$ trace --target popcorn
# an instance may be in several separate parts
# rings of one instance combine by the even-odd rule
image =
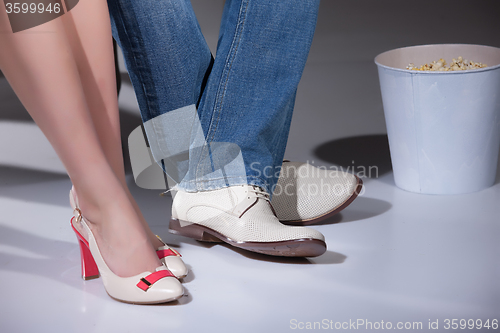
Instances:
[[[405,68],[409,70],[424,71],[448,71],[469,70],[473,69],[484,68],[488,65],[478,62],[468,61],[470,60],[465,59],[465,61],[461,55],[457,59],[453,58],[451,64],[447,67],[446,61],[442,58],[437,61],[434,61],[429,64],[425,64],[419,67],[418,67],[411,63]]]

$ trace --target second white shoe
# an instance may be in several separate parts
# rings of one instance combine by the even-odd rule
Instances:
[[[306,225],[318,222],[336,214],[348,206],[358,196],[362,189],[362,182],[360,178],[355,175],[339,170],[328,170],[325,168],[318,168],[307,163],[284,161],[275,191],[272,198],[272,204],[280,221],[285,224],[292,225]]]
[[[314,257],[323,254],[326,250],[326,245],[323,234],[313,229],[304,227],[292,227],[281,224],[275,214],[269,200],[269,195],[258,187],[249,185],[239,185],[216,190],[191,193],[182,191],[177,191],[174,197],[172,208],[172,218],[170,222],[169,232],[189,237],[202,241],[217,242],[225,242],[236,247],[255,252],[271,255],[297,257]]]

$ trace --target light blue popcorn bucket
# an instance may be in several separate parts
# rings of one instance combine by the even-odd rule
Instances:
[[[500,49],[488,46],[457,44],[442,44],[406,47],[388,51],[378,55],[375,59],[378,69],[395,182],[398,187],[408,191],[426,194],[457,194],[478,191],[492,186],[495,181],[500,143]],[[459,56],[472,61],[487,64],[486,68],[458,71],[415,71],[405,69],[408,64],[412,63],[418,66],[436,61],[443,57],[448,63]]]

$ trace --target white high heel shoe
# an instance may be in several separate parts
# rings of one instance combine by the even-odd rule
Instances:
[[[70,192],[70,200],[71,204],[74,209],[75,217],[71,219],[71,224],[79,241],[82,264],[82,275],[85,280],[101,276],[106,290],[110,297],[123,302],[138,304],[151,304],[169,302],[179,299],[184,293],[182,285],[176,277],[163,265],[157,268],[155,272],[151,272],[147,271],[130,277],[120,277],[113,273],[109,268],[102,257],[93,234],[73,197],[72,192]],[[75,227],[76,223],[80,223],[88,236],[88,242]]]
[[[163,246],[157,248],[156,251],[157,255],[160,260],[167,268],[169,270],[179,279],[186,277],[188,273],[188,269],[181,258],[182,257],[180,253],[174,249],[169,247],[157,234],[156,236],[163,244]],[[73,187],[70,191],[70,204],[75,211],[77,202],[78,200]]]

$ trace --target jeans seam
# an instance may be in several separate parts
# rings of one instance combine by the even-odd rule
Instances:
[[[217,131],[219,122],[221,117],[221,112],[224,100],[225,93],[229,79],[229,75],[232,69],[233,62],[236,57],[241,41],[246,20],[246,15],[249,1],[243,0],[240,9],[237,28],[236,29],[232,44],[230,48],[230,53],[226,59],[226,63],[224,69],[221,79],[225,81],[219,82],[219,86],[215,103],[215,107],[218,113],[217,118],[215,124],[215,128],[210,132],[213,132],[212,137],[207,141],[211,142],[214,138]],[[220,90],[222,82],[223,83],[223,87],[222,91]],[[243,10],[243,6],[246,2],[245,8]]]
[[[243,0],[240,7],[237,26],[235,32],[232,43],[230,47],[230,51],[226,59],[224,69],[219,82],[212,116],[212,120],[207,135],[208,139],[206,141],[207,146],[213,141],[217,132],[218,126],[221,116],[225,92],[227,90],[227,86],[229,79],[229,75],[241,41],[245,24],[249,0]],[[203,160],[203,156],[206,151],[205,147],[202,152],[202,157],[196,168],[197,169],[196,174],[198,174],[199,167]],[[216,115],[216,119],[213,118]]]

